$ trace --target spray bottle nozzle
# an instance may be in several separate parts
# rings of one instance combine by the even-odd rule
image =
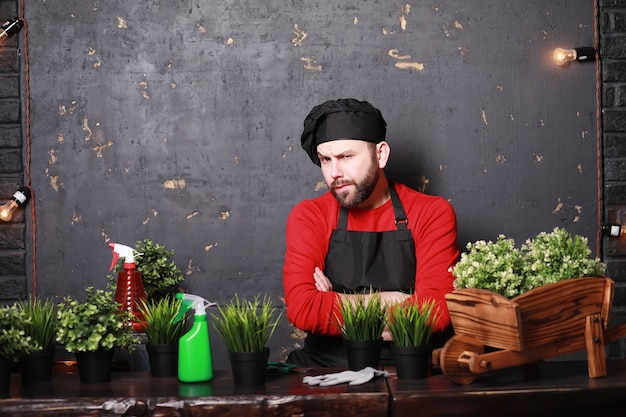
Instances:
[[[124,266],[127,268],[135,268],[136,264],[135,261],[135,255],[141,255],[142,253],[138,252],[134,249],[128,246],[116,243],[109,243],[109,247],[113,250],[113,256],[109,271],[112,270],[115,265],[120,257],[120,256],[124,258]]]
[[[183,318],[187,311],[193,308],[195,310],[194,315],[206,315],[206,307],[217,305],[216,303],[210,302],[199,296],[185,293],[180,293],[180,292],[176,294],[176,298],[182,301],[180,309],[174,321],[175,323]]]

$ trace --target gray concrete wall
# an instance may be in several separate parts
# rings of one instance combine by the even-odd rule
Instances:
[[[36,198],[36,250],[37,292],[48,296],[79,295],[87,285],[105,286],[111,254],[106,244],[111,241],[130,244],[147,237],[174,250],[189,291],[221,303],[234,295],[272,294],[280,302],[285,219],[294,203],[325,191],[320,173],[299,146],[302,121],[312,106],[328,99],[350,97],[368,100],[381,109],[388,123],[388,139],[392,149],[389,176],[450,200],[459,216],[459,245],[478,239],[493,239],[501,232],[520,241],[559,225],[588,237],[595,251],[598,222],[598,192],[595,99],[595,64],[556,67],[551,59],[554,47],[594,46],[594,3],[588,0],[478,1],[328,1],[324,2],[227,0],[137,1],[38,0],[27,3],[32,163],[31,178]],[[285,323],[273,346],[273,356],[279,356],[296,342],[292,328]],[[223,358],[222,342],[214,338],[218,358]],[[32,262],[33,249],[27,249],[27,266]],[[28,290],[33,290],[33,276],[27,276]]]

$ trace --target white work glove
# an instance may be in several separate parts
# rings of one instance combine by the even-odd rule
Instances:
[[[358,385],[363,384],[371,380],[376,376],[388,376],[388,372],[377,370],[371,367],[367,367],[359,371],[345,371],[337,373],[317,376],[305,376],[303,379],[303,383],[310,385],[329,386],[348,382],[351,385]]]

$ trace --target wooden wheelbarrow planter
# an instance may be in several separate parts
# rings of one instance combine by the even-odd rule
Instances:
[[[446,299],[455,333],[442,348],[433,351],[433,361],[452,382],[460,384],[471,384],[479,374],[531,363],[557,356],[586,349],[589,378],[607,376],[604,345],[626,335],[626,325],[608,328],[612,302],[614,282],[607,277],[586,277],[569,279],[539,287],[511,299],[489,291],[480,289],[458,289],[447,295]]]

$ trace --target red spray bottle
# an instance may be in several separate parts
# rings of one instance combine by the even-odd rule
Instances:
[[[144,330],[144,319],[138,304],[147,297],[140,272],[136,269],[135,254],[140,254],[132,248],[128,246],[116,243],[108,243],[113,252],[113,256],[110,268],[111,271],[121,256],[124,260],[123,265],[123,270],[118,273],[117,286],[116,288],[115,299],[119,305],[120,311],[129,311],[132,316],[131,322],[132,326],[135,331],[140,331]]]

